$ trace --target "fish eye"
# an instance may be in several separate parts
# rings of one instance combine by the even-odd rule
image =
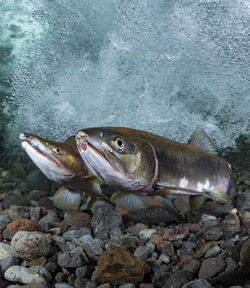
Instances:
[[[54,152],[59,153],[60,151],[61,150],[57,147],[53,148],[53,150]]]
[[[115,148],[118,152],[122,152],[124,149],[124,141],[119,137],[118,136],[115,140]]]

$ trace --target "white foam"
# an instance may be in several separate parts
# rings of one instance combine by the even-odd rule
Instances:
[[[27,13],[26,6],[22,7],[15,1],[9,6],[18,23],[28,15],[22,27],[32,38],[24,38],[25,45],[15,44],[19,52],[29,55],[29,59],[24,61],[25,57],[20,57],[21,65],[17,65],[12,83],[14,90],[12,98],[5,102],[5,112],[12,120],[8,127],[10,143],[20,131],[27,131],[55,139],[63,139],[85,127],[109,125],[116,126],[126,126],[148,130],[179,141],[187,141],[194,128],[203,128],[213,137],[220,148],[232,145],[240,134],[246,134],[249,127],[249,83],[246,78],[249,73],[248,38],[249,15],[246,9],[249,1],[200,1],[192,0],[184,4],[182,0],[172,1],[122,1],[108,0],[101,3],[94,1],[61,1],[59,6],[57,1],[44,2],[37,0],[31,3]],[[9,1],[4,1],[5,11]],[[6,21],[12,22],[10,15]]]

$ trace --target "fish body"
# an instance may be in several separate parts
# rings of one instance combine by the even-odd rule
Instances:
[[[73,136],[69,137],[65,142],[55,142],[35,135],[20,133],[20,139],[22,142],[22,146],[35,164],[50,180],[63,185],[63,187],[57,191],[54,198],[54,202],[57,207],[64,210],[73,209],[73,210],[78,209],[81,201],[81,192],[85,192],[92,197],[95,198],[101,194],[101,190],[99,184],[95,183],[97,179],[90,171],[82,160],[75,143],[75,137]]]
[[[228,192],[230,183],[231,171],[230,166],[225,159],[217,156],[215,146],[203,130],[195,130],[187,144],[177,142],[145,131],[121,127],[100,127],[98,128],[90,128],[79,131],[76,136],[76,142],[80,154],[86,164],[95,176],[105,183],[113,187],[123,191],[128,191],[142,195],[164,195],[168,194],[197,195],[203,195],[218,201],[224,201],[228,200]]]

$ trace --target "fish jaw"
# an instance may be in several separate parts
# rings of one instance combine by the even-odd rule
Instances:
[[[21,133],[19,137],[22,142],[22,146],[31,159],[38,168],[52,181],[59,183],[64,183],[66,179],[70,179],[74,176],[71,173],[62,167],[61,167],[60,163],[58,163],[57,159],[50,154],[49,153],[41,141],[33,135]]]
[[[125,190],[129,189],[130,191],[134,189],[134,183],[128,174],[120,171],[118,167],[111,163],[108,158],[107,153],[100,144],[98,140],[90,136],[81,130],[77,133],[76,138],[76,143],[80,154],[83,160],[94,175],[103,182],[110,186]]]

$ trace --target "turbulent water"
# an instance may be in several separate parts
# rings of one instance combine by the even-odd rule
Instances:
[[[249,135],[250,88],[249,81],[249,40],[250,6],[248,0],[237,1],[201,0],[148,1],[86,0],[62,1],[38,0],[0,1],[0,39],[2,49],[9,47],[9,62],[11,66],[11,93],[3,102],[3,114],[9,118],[7,129],[9,143],[18,138],[19,132],[30,132],[55,139],[64,139],[84,127],[107,125],[124,126],[148,130],[176,140],[186,141],[193,130],[198,127],[203,127],[215,140],[219,147],[233,146],[236,138],[240,135]]]

